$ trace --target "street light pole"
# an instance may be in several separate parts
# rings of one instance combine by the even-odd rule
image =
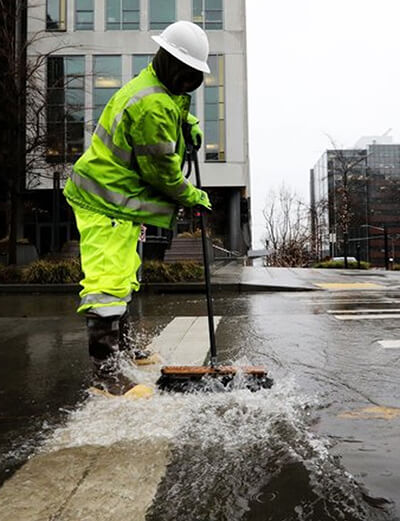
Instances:
[[[347,269],[348,267],[348,235],[347,226],[346,224],[346,228],[343,234],[343,240],[344,238],[343,244],[344,262],[344,268]]]
[[[359,242],[357,242],[356,247],[357,255],[357,259],[358,269],[362,268],[361,267],[361,257],[360,253],[361,249],[361,246]]]
[[[345,226],[343,234],[343,242],[344,264],[344,268],[347,269],[348,267],[348,210],[349,212],[348,206],[348,202],[347,179],[347,171],[346,169],[343,173],[344,192],[345,202]]]
[[[385,269],[388,270],[389,270],[389,257],[388,238],[388,233],[386,223],[383,228],[384,232],[384,245],[385,265]]]

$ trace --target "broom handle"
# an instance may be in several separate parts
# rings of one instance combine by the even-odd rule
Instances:
[[[217,353],[215,337],[213,304],[211,290],[210,267],[209,256],[207,244],[206,229],[206,225],[204,211],[200,210],[200,224],[202,240],[205,280],[207,304],[210,345],[211,360],[211,367],[215,367],[217,363]],[[192,153],[192,157],[194,162],[195,168],[196,184],[199,189],[202,189],[197,151],[193,146]]]

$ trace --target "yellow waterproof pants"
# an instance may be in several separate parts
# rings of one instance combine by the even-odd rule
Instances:
[[[85,277],[81,282],[83,288],[80,294],[81,300],[78,313],[91,312],[103,317],[120,316],[125,312],[128,303],[131,299],[131,292],[140,290],[136,275],[141,262],[140,258],[137,252],[137,245],[141,227],[129,221],[118,219],[113,219],[91,211],[75,206],[73,208],[80,236],[80,248],[82,268]]]

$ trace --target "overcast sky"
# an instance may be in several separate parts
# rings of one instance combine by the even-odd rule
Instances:
[[[383,135],[390,128],[395,143],[400,143],[400,0],[246,0],[247,8],[248,95],[249,111],[251,189],[253,212],[254,248],[260,248],[263,224],[262,211],[268,190],[284,183],[294,189],[308,201],[309,193],[309,171],[326,149],[331,147],[328,135],[332,137],[338,147],[352,147],[362,135]]]

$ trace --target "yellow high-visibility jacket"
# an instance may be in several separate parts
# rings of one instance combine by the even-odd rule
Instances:
[[[93,135],[91,145],[75,164],[73,172],[66,184],[64,194],[70,204],[91,210],[113,218],[121,218],[137,223],[144,223],[171,229],[175,220],[177,205],[194,206],[198,204],[209,206],[207,194],[193,186],[182,174],[185,146],[182,130],[182,123],[196,124],[196,118],[189,114],[190,96],[186,94],[177,96],[170,93],[158,79],[151,63],[147,68],[116,92],[106,105]]]

